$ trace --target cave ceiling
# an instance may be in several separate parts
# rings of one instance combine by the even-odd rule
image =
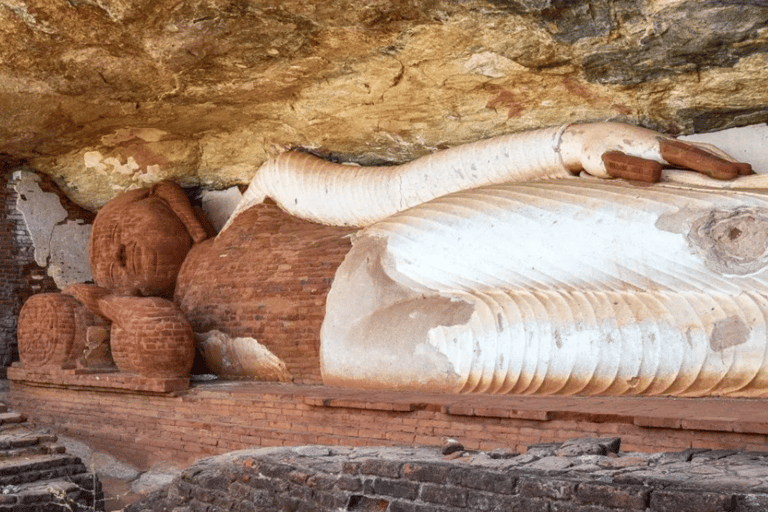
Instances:
[[[248,182],[262,161],[288,148],[303,148],[334,159],[362,163],[402,162],[438,149],[510,132],[579,121],[614,120],[631,122],[673,134],[713,131],[768,121],[768,5],[765,1],[595,0],[440,0],[282,1],[258,0],[0,0],[0,154],[6,162],[24,163],[54,178],[72,200],[93,211],[119,192],[170,177],[185,186],[218,189]]]

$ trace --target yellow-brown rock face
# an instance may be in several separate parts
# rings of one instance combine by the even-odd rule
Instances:
[[[432,1],[398,0],[327,1],[207,0],[181,3],[169,0],[0,0],[0,154],[23,159],[55,178],[77,203],[94,210],[119,192],[167,179],[212,189],[249,181],[258,165],[283,148],[300,146],[362,163],[405,161],[433,150],[504,133],[574,121],[619,119],[674,133],[702,132],[768,120],[768,7],[753,3],[612,0],[563,2],[554,0]]]

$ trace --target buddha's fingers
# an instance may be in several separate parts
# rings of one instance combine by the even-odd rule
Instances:
[[[670,164],[681,168],[694,170],[715,179],[730,180],[742,175],[752,174],[751,164],[730,161],[694,145],[671,139],[659,138],[661,157]]]
[[[661,181],[662,165],[655,161],[643,158],[628,155],[620,151],[608,151],[602,155],[602,160],[605,166],[607,172],[611,177],[653,183]]]

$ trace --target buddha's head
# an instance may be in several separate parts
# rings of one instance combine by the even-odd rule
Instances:
[[[92,273],[96,284],[113,292],[125,295],[171,297],[175,286],[176,277],[185,257],[193,243],[204,240],[208,235],[201,221],[196,215],[183,190],[175,183],[164,181],[150,188],[127,192],[107,203],[99,212],[94,220],[89,247],[89,256]]]

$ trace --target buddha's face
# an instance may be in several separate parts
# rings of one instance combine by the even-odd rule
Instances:
[[[134,195],[134,200],[124,200],[110,202],[99,212],[93,224],[89,252],[92,273],[96,284],[117,293],[146,296],[171,297],[175,286],[176,277],[183,261],[192,244],[188,231],[168,204],[161,197]]]

